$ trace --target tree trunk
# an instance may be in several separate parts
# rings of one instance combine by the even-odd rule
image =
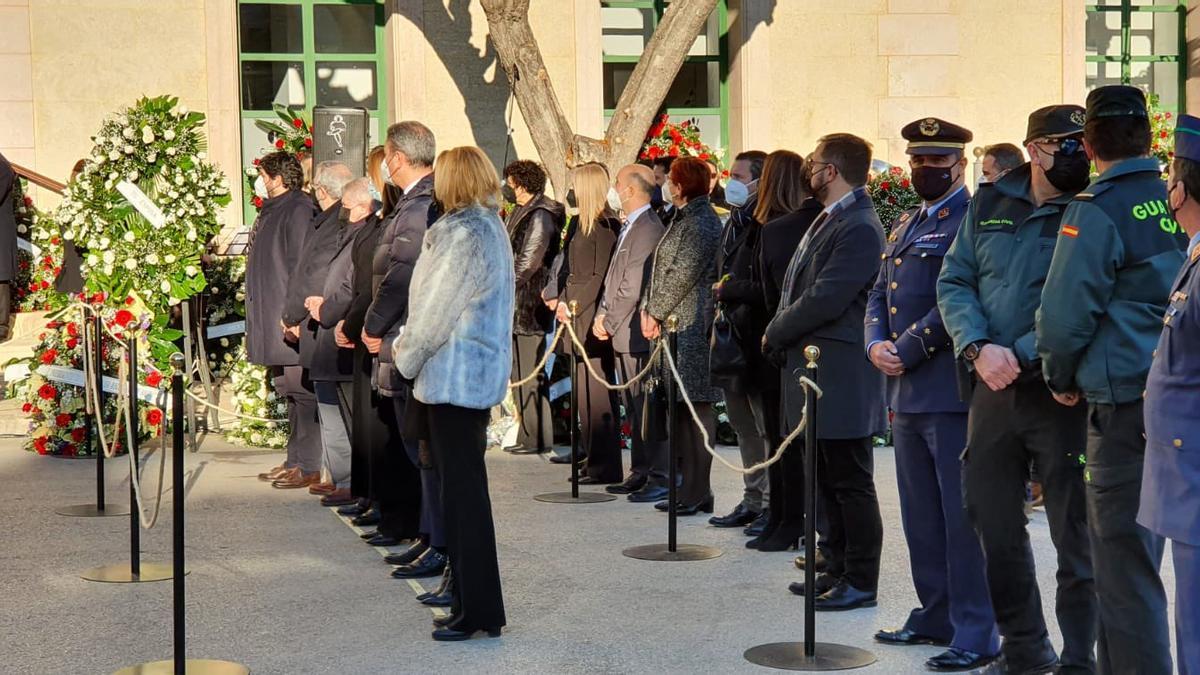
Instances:
[[[557,196],[566,195],[569,170],[590,161],[601,162],[613,170],[635,161],[646,134],[697,35],[716,6],[717,0],[675,0],[669,5],[620,97],[604,138],[595,139],[575,134],[562,111],[528,20],[530,0],[482,0],[492,40],[541,159]]]

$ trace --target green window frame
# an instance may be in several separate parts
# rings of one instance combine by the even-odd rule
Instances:
[[[717,17],[717,53],[706,55],[690,55],[685,58],[685,64],[718,63],[719,105],[714,107],[666,107],[661,110],[675,120],[707,116],[719,116],[719,140],[717,147],[725,153],[723,160],[728,162],[729,126],[729,94],[728,81],[729,77],[728,20],[728,0],[719,0],[714,11]],[[650,10],[651,29],[656,29],[670,0],[599,0],[602,8]],[[602,64],[637,64],[641,55],[612,55],[605,53],[602,57]],[[616,112],[614,108],[604,107],[605,122]]]
[[[1135,0],[1108,0],[1094,0],[1085,6],[1089,21],[1106,18],[1110,14],[1117,14],[1120,19],[1120,38],[1119,53],[1088,53],[1085,58],[1087,64],[1095,63],[1098,73],[1102,73],[1107,63],[1120,63],[1120,82],[1124,84],[1138,84],[1133,75],[1134,64],[1151,64],[1146,67],[1152,69],[1158,64],[1175,64],[1177,89],[1174,105],[1163,105],[1166,109],[1178,113],[1186,111],[1186,82],[1188,74],[1186,20],[1187,4],[1182,0]],[[1155,51],[1153,43],[1153,31],[1157,26],[1157,14],[1175,14],[1177,22],[1177,38],[1173,54],[1134,54],[1133,41],[1135,30],[1133,26],[1134,15],[1151,15],[1151,37],[1152,43],[1151,52]],[[1105,79],[1101,74],[1094,79]],[[1148,1],[1155,4],[1141,4]]]
[[[290,62],[303,64],[304,100],[304,112],[310,116],[317,101],[317,64],[332,62],[369,62],[374,64],[376,108],[368,110],[374,138],[383,138],[388,121],[389,101],[389,74],[386,56],[385,33],[386,15],[385,0],[238,0],[239,11],[238,28],[238,60],[239,104],[242,129],[239,133],[244,164],[247,152],[257,152],[258,148],[248,148],[244,130],[246,123],[258,119],[279,119],[272,110],[249,110],[244,108],[242,77],[246,62]],[[300,11],[301,35],[300,51],[278,52],[242,52],[240,9],[241,5],[277,5],[298,7]],[[375,50],[360,52],[316,52],[315,8],[322,5],[369,5],[374,7],[374,28]],[[252,222],[256,213],[247,200],[243,200],[245,223]]]

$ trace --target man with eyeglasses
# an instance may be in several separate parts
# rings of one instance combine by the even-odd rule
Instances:
[[[1144,93],[1135,87],[1117,85],[1098,88],[1089,93],[1083,142],[1100,175],[1067,208],[1044,289],[1037,324],[1037,343],[1046,382],[1062,407],[1086,410],[1088,425],[1085,478],[1088,520],[1100,617],[1097,658],[1100,673],[1172,673],[1165,590],[1159,574],[1164,547],[1164,538],[1137,524],[1146,440],[1143,421],[1143,395],[1175,277],[1182,264],[1188,237],[1171,216],[1160,162],[1150,154],[1151,128]]]
[[[1082,461],[1086,440],[1086,411],[1056,404],[1043,378],[1035,341],[1035,315],[1041,301],[1041,289],[1051,262],[1064,209],[1088,182],[1089,163],[1081,145],[1085,109],[1071,104],[1041,108],[1029,116],[1025,144],[1030,160],[993,183],[980,184],[937,278],[938,305],[957,354],[972,373],[966,447],[963,453],[963,489],[967,515],[983,546],[988,584],[1008,673],[1088,673],[1093,672],[1097,609],[1093,586]],[[1046,628],[1024,510],[1025,483],[1031,458],[1037,461],[1052,539],[1058,552],[1056,614],[1064,642],[1060,661]]]

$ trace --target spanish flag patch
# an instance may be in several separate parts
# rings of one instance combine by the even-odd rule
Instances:
[[[1062,235],[1074,238],[1078,236],[1079,232],[1078,228],[1074,226],[1070,225],[1063,225],[1061,231]]]

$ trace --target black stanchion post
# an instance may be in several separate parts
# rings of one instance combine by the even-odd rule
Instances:
[[[666,410],[668,469],[667,473],[668,487],[668,532],[666,545],[656,544],[635,546],[622,550],[623,555],[636,559],[658,561],[690,561],[712,559],[721,555],[723,551],[714,547],[691,544],[677,544],[677,517],[679,472],[675,429],[678,415],[687,414],[680,411],[679,390],[667,361],[676,362],[678,321],[676,315],[669,315],[665,322],[661,339],[666,341],[667,356],[663,357],[660,376],[666,389]],[[690,422],[685,417],[683,423]]]
[[[81,517],[116,516],[128,515],[129,511],[124,505],[107,503],[105,491],[105,460],[100,428],[103,412],[103,384],[102,319],[98,315],[90,321],[81,317],[80,326],[84,334],[83,367],[85,399],[87,395],[89,378],[94,376],[97,390],[85,423],[87,446],[95,453],[96,479],[96,500],[94,504],[81,504],[61,507],[55,510],[58,515]],[[89,329],[93,335],[92,350],[86,348]]]
[[[799,671],[828,671],[860,668],[874,663],[877,659],[871,652],[851,646],[831,643],[817,643],[815,639],[815,579],[816,575],[815,564],[816,550],[815,517],[817,498],[816,464],[817,442],[817,392],[811,387],[805,386],[805,458],[805,576],[804,642],[784,642],[764,644],[749,649],[743,654],[746,660],[759,665],[779,669]],[[819,347],[811,345],[803,349],[806,361],[804,376],[814,384],[818,382],[818,362],[820,355]]]
[[[138,373],[137,340],[134,335],[127,339],[128,374],[127,425],[128,451],[132,460],[130,467],[130,505],[138,505],[135,487],[138,476],[139,455],[138,450]],[[140,508],[132,508],[130,512],[130,574],[134,577],[140,576],[141,561],[140,556]]]
[[[571,490],[567,492],[559,492],[536,495],[535,500],[548,503],[600,503],[614,500],[615,496],[605,493],[590,492],[580,493],[579,488],[579,462],[577,458],[580,452],[579,427],[582,420],[579,407],[579,388],[582,384],[577,376],[581,356],[578,352],[578,347],[572,343],[569,359],[571,366],[570,380],[571,384],[570,403],[571,410],[570,421],[570,440]],[[579,310],[578,301],[570,301],[568,308],[568,320],[574,322]]]

